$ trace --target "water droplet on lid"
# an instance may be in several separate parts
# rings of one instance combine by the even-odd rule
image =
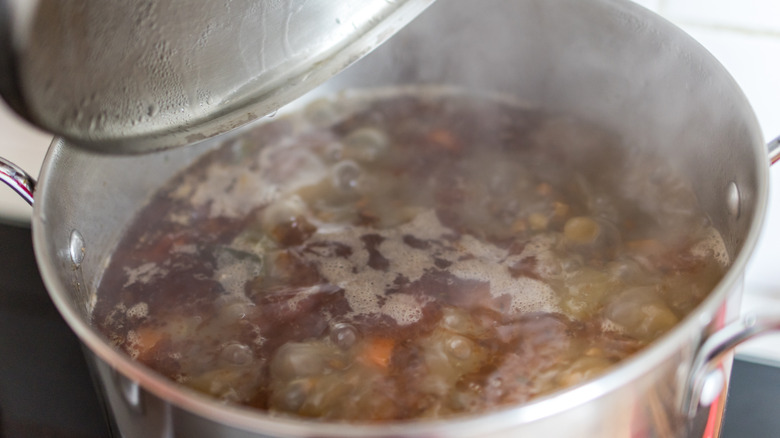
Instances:
[[[148,117],[149,115],[150,117],[154,116],[158,113],[159,109],[158,105],[154,104],[150,104],[147,110]]]

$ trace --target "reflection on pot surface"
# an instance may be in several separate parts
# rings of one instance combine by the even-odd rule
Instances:
[[[499,406],[514,405],[590,379],[658,338],[698,305],[721,278],[729,261],[722,239],[699,208],[691,188],[662,158],[634,151],[616,135],[566,115],[541,111],[497,98],[470,95],[450,89],[409,87],[314,101],[301,112],[269,122],[224,144],[165,185],[135,219],[102,277],[92,321],[120,349],[175,381],[227,401],[273,412],[340,421],[392,421],[481,413]]]

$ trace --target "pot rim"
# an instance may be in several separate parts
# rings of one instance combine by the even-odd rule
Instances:
[[[70,147],[62,140],[55,138],[44,160],[32,215],[33,245],[42,278],[52,300],[62,316],[84,344],[98,357],[126,377],[138,383],[146,390],[186,411],[211,420],[249,431],[285,436],[308,436],[314,430],[321,437],[379,437],[412,434],[429,435],[433,433],[457,437],[487,434],[491,430],[500,430],[552,416],[582,405],[627,384],[661,363],[673,352],[691,339],[691,333],[698,333],[711,322],[718,309],[741,280],[747,263],[753,252],[761,232],[767,209],[769,169],[765,146],[757,120],[746,98],[724,67],[716,62],[719,73],[730,79],[740,98],[733,105],[744,107],[752,149],[757,190],[755,194],[755,209],[745,241],[725,275],[705,300],[670,331],[634,355],[611,368],[608,372],[591,381],[550,394],[521,405],[501,408],[487,413],[442,419],[379,424],[325,423],[313,420],[277,416],[249,408],[229,405],[171,381],[115,349],[89,324],[83,320],[78,309],[66,298],[68,287],[57,274],[56,255],[46,250],[52,237],[47,234],[45,200],[57,189],[49,183],[49,174],[56,173],[57,163]],[[701,56],[713,58],[703,47]]]

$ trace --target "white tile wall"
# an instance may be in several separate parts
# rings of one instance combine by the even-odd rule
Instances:
[[[725,65],[743,89],[756,112],[766,139],[780,135],[780,0],[635,0],[641,5],[655,11],[681,27],[699,41]],[[747,270],[743,308],[747,311],[755,310],[780,312],[780,164],[771,170],[772,179],[770,209],[761,242]],[[18,120],[0,103],[0,154],[14,161],[29,171],[37,173],[51,137],[33,129]],[[748,343],[739,350],[740,354],[760,357],[780,364],[780,335]],[[4,187],[0,187],[0,216],[24,219],[29,217],[30,208]]]
[[[634,0],[635,2],[636,3],[641,5],[651,10],[658,12],[661,4],[663,0]]]
[[[704,26],[698,25],[684,25],[683,28],[709,50],[727,69],[736,80],[750,101],[762,127],[765,137],[769,139],[780,135],[780,32],[776,35],[736,31]],[[780,14],[777,26],[780,30]]]
[[[735,29],[747,32],[758,32],[772,34],[780,37],[780,2],[773,0],[660,0],[655,10],[672,21],[683,26],[690,24],[699,24],[726,29]]]

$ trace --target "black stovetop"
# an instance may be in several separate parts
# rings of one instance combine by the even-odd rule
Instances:
[[[49,299],[39,275],[33,255],[29,228],[0,224],[0,438],[99,438],[111,436],[87,369],[78,340],[62,319]],[[730,438],[780,437],[780,369],[738,360],[734,366],[722,437]]]

